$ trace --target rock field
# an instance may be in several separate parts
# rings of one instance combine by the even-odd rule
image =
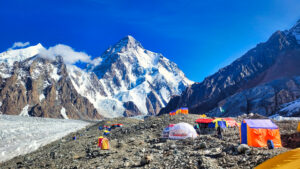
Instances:
[[[215,132],[208,129],[195,139],[175,140],[161,139],[161,131],[169,124],[174,124],[180,122],[186,122],[193,125],[195,120],[200,116],[196,115],[179,115],[170,117],[169,115],[163,115],[161,116],[152,116],[142,120],[131,118],[117,118],[93,124],[86,128],[78,131],[43,147],[32,153],[22,156],[18,156],[13,159],[0,164],[0,168],[63,168],[67,169],[86,168],[160,168],[212,168],[253,168],[264,161],[276,155],[289,150],[289,148],[278,148],[271,150],[264,148],[253,148],[239,144],[239,132],[237,128],[226,129],[223,133],[223,139],[221,140],[216,137]],[[114,123],[122,123],[124,127],[120,128],[112,129],[108,138],[110,142],[110,150],[100,150],[97,146],[97,138],[104,133],[97,128],[100,126],[113,124]],[[297,121],[281,122],[275,122],[279,125],[281,134],[287,135],[282,140],[288,140],[289,135],[295,135]],[[77,139],[73,140],[75,134]],[[283,145],[288,145],[284,141]]]

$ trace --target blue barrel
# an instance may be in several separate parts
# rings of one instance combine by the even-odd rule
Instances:
[[[269,149],[274,149],[274,144],[272,140],[268,140],[267,143]]]

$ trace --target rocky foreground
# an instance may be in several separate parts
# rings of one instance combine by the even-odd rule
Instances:
[[[239,133],[238,129],[227,129],[224,133],[223,141],[217,138],[214,131],[208,129],[196,139],[176,140],[168,140],[160,138],[163,128],[171,123],[186,122],[192,124],[200,116],[194,115],[178,115],[171,118],[167,115],[157,117],[150,117],[143,120],[128,118],[118,118],[107,121],[103,121],[92,125],[86,128],[45,146],[32,153],[22,156],[17,157],[9,161],[0,164],[0,168],[64,168],[68,169],[83,168],[252,168],[272,157],[281,153],[289,150],[289,148],[277,148],[273,150],[269,150],[265,148],[250,148],[246,146],[239,147]],[[108,137],[110,141],[110,150],[100,150],[97,146],[97,138],[104,133],[97,128],[100,126],[113,124],[114,123],[121,123],[125,125],[121,128],[113,129]],[[297,122],[293,121],[287,122],[275,122],[280,126],[280,131],[283,136],[283,146],[289,146],[288,142],[292,140],[291,136],[295,135],[295,130]],[[76,140],[71,139],[74,135],[78,136]],[[299,146],[294,144],[292,146]]]

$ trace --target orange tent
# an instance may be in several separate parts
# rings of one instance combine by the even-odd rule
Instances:
[[[268,140],[272,140],[274,144],[274,147],[282,147],[281,142],[279,130],[278,126],[268,119],[244,119],[240,127],[240,140],[241,144],[248,144],[249,146],[256,147],[267,147],[267,142]]]

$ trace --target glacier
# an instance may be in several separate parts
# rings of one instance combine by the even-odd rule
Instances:
[[[91,123],[83,121],[78,120],[56,119],[45,118],[31,117],[18,116],[8,115],[0,115],[0,162],[3,162],[13,158],[14,157],[32,152],[36,150],[40,147],[48,144],[69,134],[85,127]]]

